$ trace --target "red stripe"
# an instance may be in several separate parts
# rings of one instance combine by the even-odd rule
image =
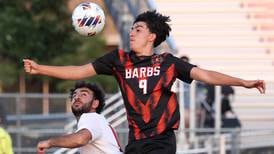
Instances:
[[[123,50],[121,48],[118,52],[119,58],[121,63],[123,64],[125,60],[125,54]]]
[[[165,123],[166,119],[165,121],[167,114],[166,116],[166,112],[163,112],[163,113],[159,121],[156,129],[157,133],[158,134],[159,134],[165,130],[166,128],[166,121]]]
[[[176,120],[178,121],[172,126],[172,128],[177,129],[179,128],[179,124],[180,120]]]
[[[128,68],[132,68],[133,66],[133,64],[129,57],[130,56],[123,51],[125,50],[119,49],[118,53],[121,64],[124,64],[125,69]]]
[[[134,136],[136,140],[143,138],[145,135],[141,133],[141,132],[138,126],[135,122],[135,121],[131,119],[132,120],[130,120],[132,125],[134,129]]]
[[[139,108],[137,108],[138,105],[136,101],[137,101],[137,100],[133,91],[130,87],[129,85],[125,84],[125,91],[126,89],[125,93],[126,92],[129,104],[133,107],[131,108],[135,108],[134,109],[137,113],[141,113],[140,112]],[[142,102],[141,105],[143,105]]]
[[[169,121],[171,119],[173,114],[175,111],[177,107],[177,105],[175,93],[174,92],[170,99],[168,103],[168,107],[167,107],[169,115],[168,113],[169,116],[168,119]]]
[[[83,20],[80,21],[79,27],[82,27],[86,21],[88,19],[85,17],[81,19]]]
[[[150,102],[148,103],[152,103],[152,108],[155,109],[158,105],[160,98],[162,94],[162,90],[159,90],[162,88],[164,80],[163,81],[163,77],[161,77],[161,78],[158,82],[153,91],[155,92],[150,96],[153,97],[149,99]],[[169,85],[173,78],[172,77],[173,75],[172,74],[174,73],[175,65],[171,65],[167,70],[164,76],[165,76],[167,77],[167,81],[164,82],[165,86]],[[150,101],[155,100],[152,102]]]
[[[162,94],[162,90],[160,89],[162,85],[163,79],[162,77],[155,87],[153,91],[154,91],[152,95],[151,94],[151,98],[149,98],[149,100],[152,106],[152,109],[155,109],[158,105],[160,98]]]
[[[159,134],[163,132],[166,128],[166,126],[167,122],[171,119],[176,109],[177,105],[175,97],[175,94],[173,94],[169,100],[167,106],[167,108],[162,115],[157,126],[157,133]]]
[[[112,127],[111,125],[108,126],[111,128],[112,132],[113,133],[116,140],[117,144],[119,147],[120,152],[123,152],[121,146],[117,135],[115,131]]]
[[[140,104],[141,110],[141,114],[143,119],[145,123],[148,123],[151,117],[150,108],[149,109],[149,104],[147,103],[144,105],[139,99],[138,102],[139,106]]]
[[[100,18],[100,16],[96,16],[96,17],[93,23],[91,24],[95,26],[96,26],[96,25],[98,22]]]
[[[118,80],[120,84],[120,86],[122,91],[125,91],[125,84],[121,74],[118,72],[116,72]]]
[[[174,76],[175,68],[175,64],[172,64],[167,70],[165,74],[166,77],[165,86],[168,86],[172,80]]]

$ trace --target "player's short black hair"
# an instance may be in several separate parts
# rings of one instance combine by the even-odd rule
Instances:
[[[167,39],[165,38],[168,37],[171,30],[171,29],[168,23],[166,22],[170,22],[170,18],[169,16],[165,16],[161,14],[156,12],[156,10],[152,10],[154,11],[147,11],[143,13],[138,15],[135,20],[134,23],[139,22],[145,22],[147,25],[151,33],[155,33],[156,34],[156,38],[154,43],[154,47],[158,46],[160,44]]]
[[[97,108],[96,109],[96,113],[101,113],[101,112],[103,109],[105,105],[105,94],[103,90],[97,85],[96,84],[88,83],[84,81],[80,81],[75,83],[74,88],[70,89],[70,99],[72,100],[73,95],[76,89],[81,88],[87,88],[91,90],[93,92],[94,96],[95,99],[99,100],[99,104]]]
[[[190,61],[189,57],[184,55],[185,56],[182,56],[179,58],[186,62],[189,62]]]

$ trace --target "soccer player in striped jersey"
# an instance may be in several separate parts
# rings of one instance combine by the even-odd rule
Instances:
[[[155,54],[154,47],[158,46],[161,42],[165,41],[171,29],[167,22],[171,20],[167,17],[155,11],[147,11],[137,16],[130,31],[130,51],[126,51],[119,49],[112,51],[92,62],[81,66],[55,66],[41,65],[29,59],[23,59],[24,63],[25,71],[31,74],[38,74],[50,76],[63,79],[72,79],[76,80],[93,76],[97,74],[101,74],[114,76],[119,84],[124,101],[129,125],[129,142],[124,153],[132,154],[144,153],[149,154],[159,153],[164,154],[174,154],[176,151],[176,142],[174,130],[178,129],[179,123],[179,108],[175,93],[171,92],[171,87],[176,78],[188,83],[192,82],[193,79],[214,85],[223,85],[240,86],[248,88],[257,88],[261,93],[265,93],[265,84],[263,80],[246,80],[234,77],[217,72],[203,69],[189,63],[185,62],[169,53]]]

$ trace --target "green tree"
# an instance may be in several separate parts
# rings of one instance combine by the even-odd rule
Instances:
[[[48,0],[44,1],[38,0],[0,0],[0,30],[1,34],[0,41],[0,67],[1,71],[0,76],[0,83],[4,88],[7,87],[18,84],[18,76],[24,78],[24,73],[22,65],[22,58],[29,57],[38,61],[43,64],[58,64],[62,65],[69,64],[81,64],[98,56],[103,54],[105,44],[100,35],[90,38],[84,37],[75,32],[71,24],[71,12],[68,11],[67,7],[66,0]],[[50,80],[50,84],[54,86],[52,89],[60,92],[64,92],[67,85],[67,81],[55,80],[57,79],[43,77],[43,80]],[[37,81],[37,76],[27,76],[27,81],[30,82]],[[108,83],[114,81],[102,78]],[[107,89],[114,90],[113,86]]]

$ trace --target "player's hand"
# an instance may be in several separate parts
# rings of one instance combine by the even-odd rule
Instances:
[[[40,141],[37,145],[37,154],[45,154],[46,150],[46,149],[50,148],[50,145],[48,140],[44,140],[46,141]]]
[[[25,73],[26,72],[30,74],[38,74],[38,66],[39,66],[35,61],[28,59],[23,59]]]
[[[257,88],[261,94],[264,94],[265,93],[265,89],[266,89],[264,80],[249,80],[244,82],[244,87],[249,88]]]

